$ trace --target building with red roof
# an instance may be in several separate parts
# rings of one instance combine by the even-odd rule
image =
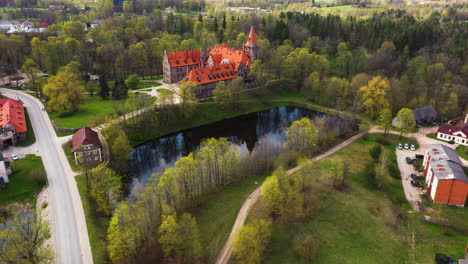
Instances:
[[[192,81],[197,83],[196,95],[200,98],[210,97],[217,81],[224,81],[228,82],[236,77],[243,77],[246,81],[248,72],[253,62],[258,59],[259,48],[254,27],[252,26],[249,34],[249,38],[247,42],[243,44],[243,49],[237,50],[226,44],[222,45],[217,45],[206,53],[200,50],[194,51],[190,51],[165,53],[163,63],[164,81],[170,83],[178,82],[183,83],[187,81]]]
[[[458,122],[452,121],[440,125],[437,132],[437,138],[446,141],[453,141],[456,143],[466,146],[468,146],[468,113],[465,118],[464,122],[462,121]]]
[[[94,165],[99,163],[103,161],[102,154],[102,145],[98,133],[94,131],[89,127],[85,127],[79,129],[72,137],[72,147],[71,151],[74,155],[76,164],[83,164]]]
[[[7,145],[14,145],[18,142],[26,140],[27,125],[25,115],[23,104],[20,101],[12,99],[0,99],[0,149],[4,149]]]

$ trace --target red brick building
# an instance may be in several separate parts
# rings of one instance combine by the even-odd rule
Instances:
[[[426,191],[431,197],[434,202],[463,207],[465,204],[468,191],[468,178],[465,174],[463,168],[463,164],[455,151],[449,147],[439,144],[433,144],[431,145],[427,145],[425,155],[423,162],[424,174],[426,178]]]
[[[23,104],[20,101],[12,99],[0,99],[0,150],[4,149],[7,145],[16,145],[17,142],[26,140],[27,125],[25,115]]]

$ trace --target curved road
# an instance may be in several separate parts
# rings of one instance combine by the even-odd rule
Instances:
[[[234,237],[238,231],[244,224],[251,208],[261,196],[261,186],[252,192],[242,206],[238,214],[235,222],[227,241],[226,242],[216,261],[216,264],[228,264],[232,251],[232,244]],[[352,137],[341,143],[329,150],[311,159],[315,162],[329,156],[347,146],[363,135],[364,134],[360,133]],[[299,170],[301,166],[298,166],[287,171],[288,175],[292,174]]]
[[[1,92],[4,96],[16,99],[20,99],[28,110],[30,120],[36,136],[36,145],[39,149],[47,173],[50,196],[50,206],[52,206],[53,217],[56,263],[73,264],[92,264],[93,262],[84,213],[79,194],[72,171],[59,142],[47,113],[42,110],[43,105],[39,100],[32,96],[25,93],[7,89],[0,89]]]

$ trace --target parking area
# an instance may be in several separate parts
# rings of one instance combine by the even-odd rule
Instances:
[[[413,165],[407,163],[406,158],[408,157],[415,160],[415,154],[423,154],[423,151],[419,149],[415,151],[407,150],[403,150],[397,149],[396,152],[398,166],[400,171],[401,175],[402,184],[404,189],[405,195],[412,207],[416,211],[422,211],[421,200],[420,196],[423,191],[417,187],[412,186],[411,181],[412,179],[410,175],[413,173],[418,174]]]
[[[10,161],[12,160],[11,155],[13,154],[21,158],[27,155],[28,154],[32,154],[39,155],[39,151],[35,143],[32,145],[27,147],[23,147],[9,146],[7,147],[2,151],[4,159],[8,160],[6,161]]]

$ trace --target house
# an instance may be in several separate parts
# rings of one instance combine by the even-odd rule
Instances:
[[[2,150],[9,145],[14,145],[18,142],[26,140],[26,136],[27,128],[25,116],[24,108],[21,102],[13,99],[0,99],[0,150]]]
[[[178,82],[183,83],[190,81],[197,83],[197,87],[195,92],[199,98],[204,98],[212,96],[212,92],[217,82],[230,80],[236,77],[243,77],[247,84],[249,84],[248,73],[253,62],[259,58],[259,48],[254,27],[252,25],[247,42],[243,44],[243,48],[239,50],[233,48],[228,45],[217,45],[212,49],[207,52],[200,50],[178,52],[164,53],[163,65],[164,81],[170,83]]]
[[[78,130],[72,137],[72,147],[71,151],[74,155],[75,160],[76,164],[84,164],[95,165],[103,161],[102,145],[98,135],[95,131],[88,127],[85,127]]]
[[[433,107],[434,106],[425,106],[427,107],[420,108],[413,110],[413,112],[415,119],[417,125],[421,125],[434,123],[435,122],[437,117],[437,113]]]
[[[463,163],[454,150],[444,145],[438,144],[430,144],[432,145],[427,145],[423,162],[424,174],[426,178],[426,191],[430,196],[434,202],[463,207],[465,203],[468,192],[468,178],[465,174],[463,168]]]
[[[437,134],[437,138],[446,141],[453,141],[456,143],[466,146],[468,146],[468,114],[467,114],[464,121],[457,122],[453,121],[449,121],[448,123],[441,124],[438,129]]]
[[[0,30],[2,31],[11,32],[9,31],[14,31],[18,30],[21,25],[20,21],[16,20],[0,20]]]
[[[21,25],[24,30],[25,28],[27,32],[27,29],[31,29],[34,28],[35,24],[28,20],[27,20],[25,21],[21,24]]]
[[[93,28],[100,26],[103,21],[103,19],[96,19],[92,21],[91,20],[90,27]]]

